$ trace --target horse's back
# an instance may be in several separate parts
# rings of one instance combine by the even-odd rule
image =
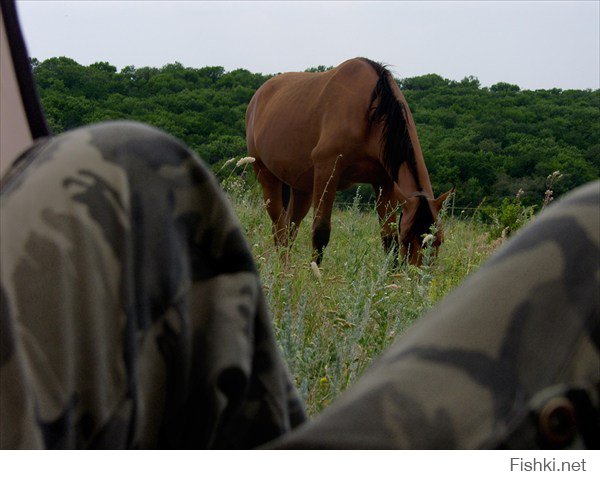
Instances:
[[[253,141],[254,150],[262,151],[266,148],[267,152],[273,140],[278,139],[284,141],[300,129],[305,137],[307,133],[307,128],[314,124],[308,122],[315,107],[316,98],[314,92],[318,92],[319,86],[323,82],[324,78],[310,73],[298,72],[292,72],[279,75],[270,79],[259,88],[250,101],[246,114],[246,123],[248,142]]]
[[[356,145],[364,144],[367,128],[367,114],[370,105],[372,92],[378,77],[372,66],[364,59],[352,59],[331,70],[317,73],[297,72],[281,74],[270,79],[257,90],[248,107],[246,118],[248,148],[250,155],[257,157],[277,176],[287,183],[292,184],[312,168],[312,156],[316,149],[330,155],[349,154],[349,148],[356,150]]]

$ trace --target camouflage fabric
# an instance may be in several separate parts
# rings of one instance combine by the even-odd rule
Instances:
[[[3,179],[1,198],[1,250],[0,447],[5,448],[251,448],[279,436],[304,420],[304,410],[275,344],[256,269],[238,224],[215,179],[194,155],[176,140],[156,130],[135,123],[115,122],[76,130],[38,143],[20,158]]]
[[[483,267],[468,279],[390,348],[359,381],[311,423],[307,423],[269,446],[280,448],[327,448],[434,449],[600,447],[600,182],[595,182],[580,189],[546,210],[529,226],[523,229]]]

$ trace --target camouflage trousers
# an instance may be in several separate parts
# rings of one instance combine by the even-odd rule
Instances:
[[[1,199],[1,404],[0,447],[5,448],[251,448],[277,437],[304,420],[303,408],[276,346],[256,270],[239,225],[220,187],[204,165],[179,142],[156,130],[137,124],[120,122],[79,129],[41,142],[20,158],[3,179]]]
[[[313,421],[305,422],[304,410],[276,345],[254,264],[239,226],[213,176],[183,145],[154,129],[131,123],[110,123],[81,129],[44,141],[22,156],[3,179],[1,199],[1,242],[0,447],[5,448],[359,448],[525,448],[599,447],[600,433],[600,255],[600,182],[584,187],[548,209],[402,337],[349,390]]]
[[[481,268],[421,319],[380,358],[353,387],[312,422],[304,425],[270,446],[281,448],[374,448],[444,449],[507,448],[515,449],[544,448],[600,448],[600,181],[579,189],[542,213],[528,226],[522,229]]]

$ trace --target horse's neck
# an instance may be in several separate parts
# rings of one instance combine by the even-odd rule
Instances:
[[[425,170],[425,176],[419,171],[417,162],[417,173],[419,176],[418,182],[410,168],[406,162],[404,162],[399,169],[397,183],[401,191],[405,197],[409,197],[418,192],[423,192],[432,199],[433,195],[429,178]]]
[[[397,182],[401,189],[406,195],[410,195],[416,192],[423,192],[433,200],[434,197],[428,171],[424,161],[422,152],[413,122],[411,117],[408,127],[414,154],[414,169],[409,166],[408,161],[403,162],[399,169]]]
[[[414,153],[415,166],[417,178],[414,177],[410,169],[400,169],[398,182],[401,187],[406,190],[411,189],[411,192],[422,191],[431,197],[429,198],[434,198],[431,184],[427,168],[424,159],[411,111],[405,98],[400,89],[392,78],[391,82],[393,90],[399,101],[403,103],[404,109],[406,114],[407,126]]]
[[[409,131],[414,153],[415,165],[418,178],[413,180],[420,185],[422,191],[426,193],[430,198],[434,198],[431,184],[427,168],[423,156],[419,141],[416,133],[416,129],[411,117],[411,122],[409,127]]]

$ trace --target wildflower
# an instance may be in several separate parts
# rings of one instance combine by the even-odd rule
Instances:
[[[559,180],[564,176],[561,172],[557,170],[547,176],[547,186],[550,187],[554,184],[554,182]]]
[[[321,385],[325,385],[329,382],[328,381],[327,377],[322,377],[319,382]]]
[[[223,167],[224,167],[234,162],[237,159],[234,157],[226,161],[223,165]]]
[[[522,188],[520,188],[517,193],[516,196],[516,198],[519,198],[524,195],[525,192],[524,191]]]
[[[310,265],[313,272],[316,277],[320,282],[322,278],[320,270],[317,264],[313,261]]]
[[[563,176],[559,170],[555,171],[547,177],[549,178],[547,179],[558,179],[562,177]]]
[[[434,239],[435,238],[433,234],[428,234],[423,238],[422,245],[423,246],[428,245],[432,243]]]
[[[236,163],[236,167],[239,167],[243,165],[255,162],[255,158],[253,157],[243,157]]]

